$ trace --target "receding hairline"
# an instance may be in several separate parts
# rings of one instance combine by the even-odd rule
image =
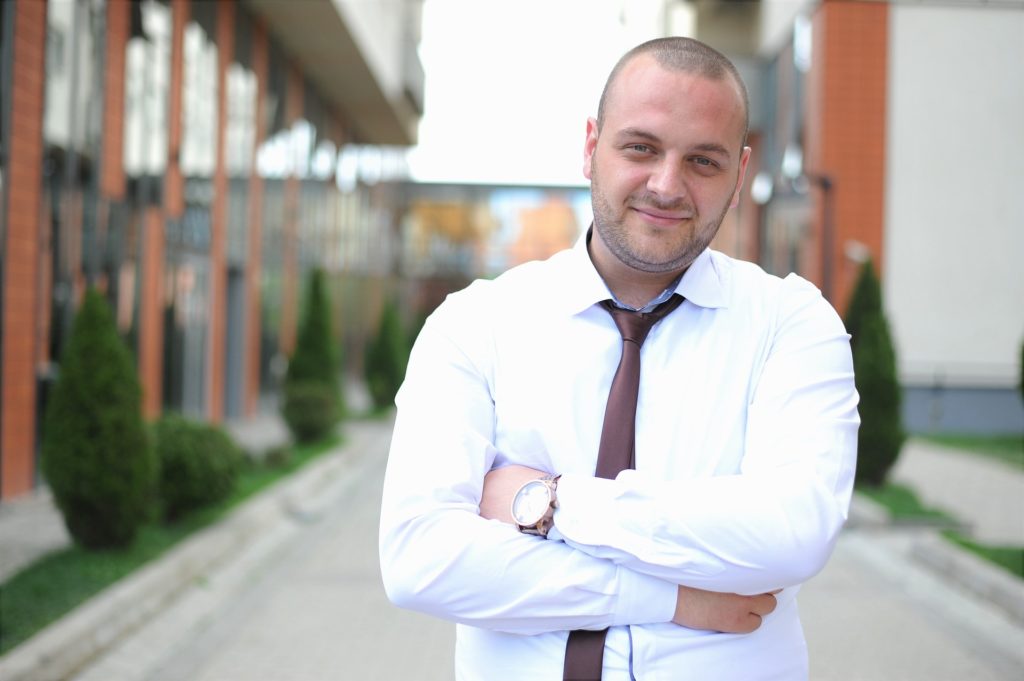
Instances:
[[[658,65],[668,70],[689,73],[716,81],[732,80],[739,91],[743,107],[744,125],[742,142],[745,146],[749,127],[749,99],[744,81],[733,63],[725,56],[713,48],[695,39],[679,36],[654,39],[636,46],[624,54],[615,65],[609,75],[600,98],[597,116],[598,131],[602,128],[606,104],[613,86],[621,71],[638,56],[651,55]]]

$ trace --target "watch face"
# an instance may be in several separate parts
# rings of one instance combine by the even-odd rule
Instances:
[[[539,479],[526,484],[517,494],[512,504],[512,514],[515,521],[520,525],[529,526],[536,524],[548,510],[551,500],[549,488]]]

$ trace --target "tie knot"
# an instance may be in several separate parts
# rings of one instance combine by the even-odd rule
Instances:
[[[600,304],[609,312],[616,324],[624,341],[630,341],[641,347],[653,325],[666,316],[682,303],[683,299],[677,295],[672,295],[668,300],[662,303],[649,313],[645,313],[628,310],[617,306],[609,300],[604,301]]]

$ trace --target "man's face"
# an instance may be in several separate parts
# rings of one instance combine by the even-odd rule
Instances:
[[[742,146],[745,118],[740,92],[730,79],[710,80],[699,75],[663,69],[650,55],[638,55],[619,72],[608,96],[601,131],[593,118],[588,121],[583,173],[591,182],[594,225],[601,242],[592,247],[605,248],[622,263],[635,270],[652,273],[682,271],[711,242],[729,208],[737,203],[750,150]]]

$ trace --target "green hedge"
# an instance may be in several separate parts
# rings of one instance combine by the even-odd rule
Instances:
[[[304,382],[286,385],[284,390],[283,417],[297,442],[305,443],[328,437],[341,419],[341,409],[337,397],[337,392],[330,387],[318,382]]]
[[[340,354],[331,329],[330,304],[325,285],[323,271],[318,268],[311,272],[305,298],[304,312],[295,351],[290,359],[285,381],[282,405],[282,415],[296,441],[306,442],[328,435],[344,414],[345,408],[340,381]]]
[[[905,439],[902,421],[902,391],[898,380],[896,355],[887,321],[883,311],[881,289],[872,264],[869,259],[863,266],[847,312],[846,325],[852,337],[851,343],[856,387],[860,397],[859,410],[861,421],[858,437],[858,459],[856,475],[857,484],[875,486],[883,485],[891,467],[895,464]]]
[[[376,408],[381,409],[391,406],[404,378],[410,352],[409,333],[403,328],[397,306],[390,300],[383,308],[376,335],[367,346],[365,358],[365,378],[370,395]]]
[[[74,541],[86,548],[118,547],[130,544],[150,513],[158,474],[158,462],[151,446],[141,414],[141,391],[131,354],[119,336],[108,304],[101,294],[91,289],[86,294],[73,323],[67,345],[61,357],[60,373],[47,405],[42,442],[42,470]]]
[[[171,522],[190,512],[216,503],[228,497],[233,490],[243,461],[242,453],[223,430],[211,424],[192,421],[177,415],[163,416],[153,427],[157,452],[161,463],[160,496],[164,518]]]

